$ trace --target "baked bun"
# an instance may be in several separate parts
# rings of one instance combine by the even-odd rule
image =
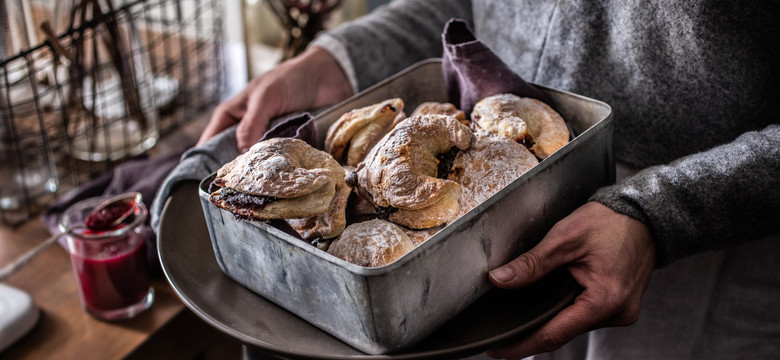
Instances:
[[[475,133],[476,139],[471,147],[467,150],[459,152],[456,156],[447,179],[460,183],[462,188],[459,200],[460,212],[458,216],[463,215],[493,195],[539,163],[536,157],[524,146],[503,136],[497,135],[485,130],[480,130]]]
[[[454,105],[450,103],[428,102],[424,102],[415,109],[411,116],[425,115],[432,114],[448,115],[453,117],[464,125],[468,126],[470,125],[470,121],[466,119],[465,113],[459,109]]]
[[[325,150],[339,161],[351,166],[355,166],[359,163],[382,136],[388,132],[393,122],[403,111],[404,104],[400,98],[393,98],[373,105],[350,111],[341,116],[329,129],[325,141]]]
[[[570,136],[567,126],[559,114],[543,102],[532,98],[524,98],[511,94],[499,94],[482,99],[475,105],[471,115],[472,120],[481,128],[509,138],[529,147],[542,160],[568,143]]]
[[[445,115],[423,115],[405,119],[379,141],[358,167],[358,183],[360,188],[377,207],[390,208],[389,221],[414,229],[424,229],[443,224],[457,216],[460,185],[454,181],[438,178],[438,155],[450,152],[453,147],[462,150],[469,148],[474,136],[470,129],[453,118]]]
[[[330,245],[327,252],[344,260],[359,266],[370,267],[376,267],[388,265],[413,249],[414,245],[407,235],[396,225],[383,220],[375,219],[348,226],[338,239],[334,240]]]
[[[211,194],[210,199],[212,203],[231,212],[238,217],[264,219],[302,218],[321,214],[326,212],[336,193],[336,184],[344,181],[344,172],[340,165],[327,153],[318,150],[301,140],[290,138],[274,138],[256,143],[246,152],[220,168],[213,183],[221,188]]]

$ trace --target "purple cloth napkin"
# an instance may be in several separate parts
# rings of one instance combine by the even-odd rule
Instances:
[[[317,146],[317,130],[312,117],[310,113],[302,113],[285,119],[267,131],[260,140],[261,141],[277,137],[290,137],[303,140],[315,147]]]
[[[454,104],[467,114],[470,114],[475,104],[484,97],[504,93],[510,93],[523,97],[533,97],[550,105],[550,101],[540,90],[529,84],[514,72],[484,44],[477,39],[465,21],[458,19],[451,19],[447,23],[442,34],[443,49],[442,68],[450,102]]]
[[[160,186],[167,175],[178,163],[182,153],[172,153],[172,154],[155,158],[141,157],[127,161],[117,166],[113,170],[93,179],[62,196],[41,215],[41,219],[52,234],[59,232],[58,225],[61,217],[68,208],[78,202],[89,198],[106,195],[116,195],[129,192],[141,192],[144,205],[149,208]],[[150,220],[148,216],[145,224],[141,226],[141,232],[146,238],[146,245],[147,258],[152,275],[157,275],[161,274],[156,252],[156,237],[150,225]],[[59,240],[61,245],[65,246],[65,238]]]

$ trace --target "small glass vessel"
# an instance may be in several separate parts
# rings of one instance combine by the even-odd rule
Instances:
[[[138,202],[132,214],[123,222],[115,227],[104,230],[91,230],[85,226],[86,219],[94,208],[104,202],[108,197],[99,197],[82,201],[74,205],[66,211],[59,225],[61,231],[71,230],[66,237],[67,247],[78,286],[82,305],[86,312],[100,319],[112,321],[131,318],[149,308],[154,300],[154,290],[151,285],[146,253],[146,241],[139,229],[146,219],[148,212],[143,203]]]

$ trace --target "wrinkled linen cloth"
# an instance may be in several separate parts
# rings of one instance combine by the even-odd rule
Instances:
[[[621,163],[641,171],[597,192],[591,199],[644,222],[651,230],[658,248],[657,267],[644,298],[639,320],[631,327],[600,329],[585,335],[556,352],[538,357],[555,359],[772,358],[780,351],[780,236],[780,109],[775,104],[780,88],[780,28],[778,3],[761,1],[748,5],[703,0],[680,2],[650,1],[621,1],[397,0],[365,17],[322,34],[312,44],[327,49],[339,62],[357,92],[420,60],[443,55],[440,34],[449,18],[463,18],[475,31],[476,36],[515,72],[527,81],[592,97],[610,104],[615,116],[615,158]]]
[[[480,100],[489,96],[506,93],[511,93],[518,96],[535,98],[551,105],[550,101],[540,90],[529,84],[511,69],[494,53],[483,43],[475,37],[467,22],[461,19],[451,19],[445,24],[442,36],[443,53],[442,58],[442,70],[449,100],[467,114],[471,113],[475,104]]]

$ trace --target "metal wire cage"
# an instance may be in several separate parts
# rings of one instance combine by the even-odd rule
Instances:
[[[123,2],[106,0],[93,0],[91,7],[69,13],[71,21],[60,33],[49,32],[49,38],[0,60],[0,222],[11,225],[19,224],[39,213],[60,194],[104,173],[123,161],[143,154],[163,138],[218,102],[226,86],[222,42],[222,4],[215,0],[139,0]]]

